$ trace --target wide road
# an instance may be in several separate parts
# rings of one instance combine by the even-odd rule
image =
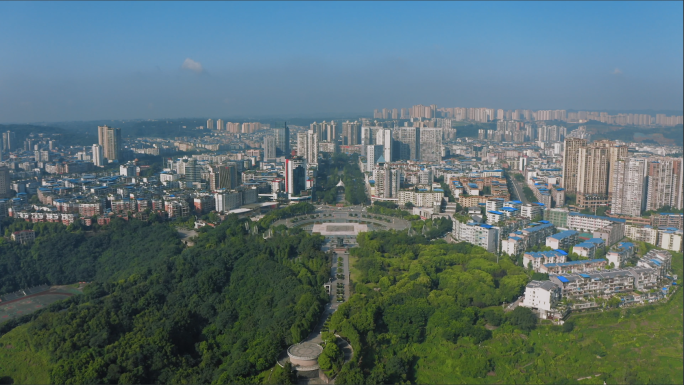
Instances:
[[[521,184],[522,183],[518,181],[514,178],[510,178],[512,186],[514,191],[513,191],[516,196],[518,200],[525,204],[529,203],[523,192],[523,188]]]

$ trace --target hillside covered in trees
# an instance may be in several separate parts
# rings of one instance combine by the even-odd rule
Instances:
[[[322,237],[309,235],[297,229],[278,234],[266,240],[259,235],[249,235],[249,222],[233,216],[216,228],[203,227],[194,247],[182,249],[173,229],[164,224],[120,221],[94,235],[76,232],[42,231],[33,246],[1,245],[4,266],[3,277],[10,275],[3,284],[9,290],[30,282],[68,283],[83,276],[92,277],[93,282],[87,286],[84,294],[53,304],[48,308],[0,327],[0,378],[17,383],[250,383],[261,382],[266,370],[272,368],[278,354],[288,345],[303,339],[317,322],[327,296],[322,286],[329,276],[329,256],[320,251]]]
[[[422,235],[410,237],[404,232],[376,232],[359,235],[359,247],[351,250],[352,257],[356,259],[352,271],[355,293],[331,318],[330,327],[349,340],[354,347],[357,359],[344,365],[336,380],[337,384],[428,383],[575,383],[590,384],[617,383],[682,383],[682,292],[678,293],[669,303],[631,309],[621,309],[571,317],[563,326],[540,324],[531,310],[521,307],[505,312],[501,304],[513,301],[521,294],[530,278],[525,270],[506,257],[498,258],[483,249],[466,243],[448,244],[440,240],[430,242]],[[681,275],[682,255],[677,254],[675,270]]]

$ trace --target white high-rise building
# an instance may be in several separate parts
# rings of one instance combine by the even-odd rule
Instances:
[[[214,127],[214,123],[213,119],[208,119],[207,122],[207,127],[205,128],[209,129],[213,129]]]
[[[303,157],[297,156],[290,159],[286,159],[285,182],[287,194],[288,192],[288,197],[300,195],[302,190],[306,190],[307,166],[306,161]]]
[[[302,157],[306,160],[308,164],[313,165],[318,165],[318,134],[313,130],[309,130],[305,132],[301,132],[297,134],[297,154]]]
[[[92,156],[93,164],[97,167],[103,167],[104,165],[104,155],[102,146],[98,144],[94,144],[92,147]]]
[[[366,148],[366,157],[367,161],[366,166],[366,171],[371,172],[373,171],[377,162],[383,155],[383,146],[379,145],[367,145]]]
[[[383,146],[383,156],[386,162],[390,162],[393,161],[392,155],[393,145],[392,130],[388,129],[380,129],[377,134],[377,144]]]
[[[646,185],[647,163],[648,159],[644,158],[628,158],[630,159],[616,161],[614,180],[614,189],[612,195],[612,203],[611,212],[614,214],[620,214],[639,217],[645,207],[646,201]]]
[[[216,125],[216,129],[218,130],[222,130],[224,126],[224,121],[222,119],[218,119]]]

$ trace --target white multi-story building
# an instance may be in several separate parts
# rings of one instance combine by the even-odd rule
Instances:
[[[373,179],[375,182],[375,196],[371,198],[397,198],[400,188],[401,170],[395,169],[391,169],[385,166],[386,167],[376,167],[373,171]]]
[[[242,192],[233,192],[223,191],[215,194],[215,207],[216,211],[221,213],[225,213],[242,205]]]
[[[432,207],[436,204],[441,204],[444,194],[445,193],[437,191],[431,192],[427,191],[423,192],[418,192],[402,190],[403,191],[399,191],[398,197],[399,199],[398,204],[403,207],[407,202],[411,202],[414,206],[419,207]]]
[[[682,230],[671,228],[663,230],[659,230],[659,239],[658,246],[662,248],[676,252],[682,252]]]
[[[545,318],[547,312],[551,311],[561,299],[561,289],[556,285],[550,281],[539,281],[533,280],[527,284],[523,301],[522,306],[529,308],[538,309],[540,318]]]
[[[500,198],[495,198],[488,200],[486,203],[486,210],[489,211],[500,211],[504,206],[504,200]]]
[[[546,237],[546,246],[550,247],[554,249],[559,249],[568,250],[572,246],[577,243],[577,238],[578,232],[573,230],[568,230]]]
[[[566,262],[567,258],[567,253],[557,250],[552,251],[532,252],[528,252],[524,253],[523,258],[523,267],[527,268],[531,266],[533,270],[538,272],[542,266],[542,265],[552,263],[562,263]]]
[[[475,223],[476,222],[462,223],[456,220],[453,222],[453,229],[452,234],[455,239],[461,241],[465,241],[484,248],[491,252],[496,252],[499,238],[499,229],[490,225]]]
[[[625,236],[635,241],[640,241],[656,245],[658,244],[658,230],[649,225],[642,226],[636,225],[625,225]]]
[[[532,204],[527,204],[523,205],[520,209],[521,216],[526,217],[524,218],[532,219],[536,217],[541,217],[543,212],[544,206],[538,203],[530,203]]]

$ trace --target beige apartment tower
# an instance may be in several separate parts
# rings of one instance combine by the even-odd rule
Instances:
[[[593,146],[581,147],[578,152],[577,192],[577,205],[582,208],[595,207],[608,204],[609,159],[610,151],[609,147],[601,146]]]
[[[103,156],[109,161],[122,161],[121,150],[122,141],[121,138],[121,129],[105,126],[98,126],[98,143],[103,149]]]
[[[571,138],[567,138],[565,141],[564,157],[563,162],[563,174],[562,185],[566,190],[567,193],[577,193],[577,179],[579,155],[579,149],[587,145],[587,139]]]

